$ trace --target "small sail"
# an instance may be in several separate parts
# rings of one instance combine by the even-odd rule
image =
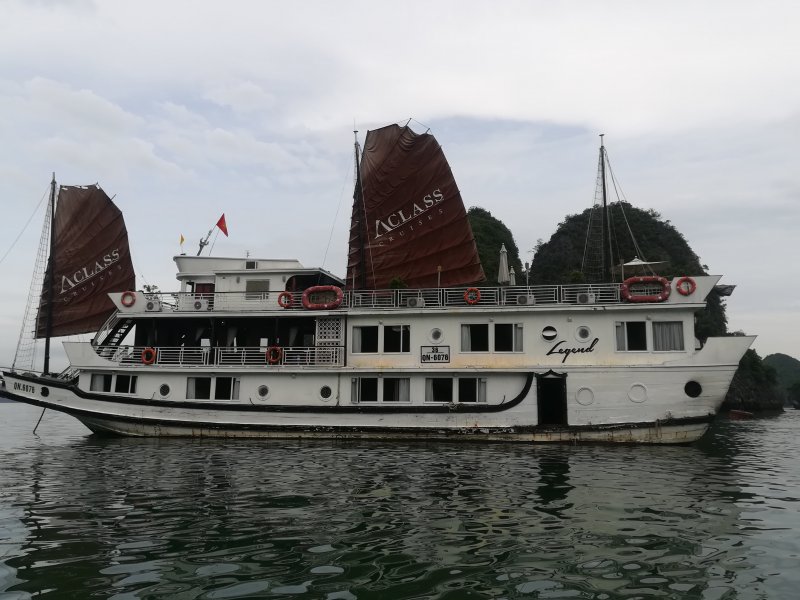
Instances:
[[[349,242],[347,285],[369,289],[388,288],[392,281],[399,281],[412,288],[464,285],[483,281],[485,277],[478,257],[477,248],[460,193],[441,147],[432,134],[415,134],[408,126],[391,125],[367,133],[360,165],[360,177],[356,184]]]
[[[50,271],[46,274],[37,319],[36,337],[46,337],[48,287],[52,279],[52,337],[97,331],[115,308],[107,293],[135,289],[135,279],[128,242],[128,238],[122,213],[98,185],[85,186],[61,186],[58,195],[55,217],[52,261],[55,277],[51,278]]]

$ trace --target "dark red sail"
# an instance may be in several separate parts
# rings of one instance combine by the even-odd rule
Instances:
[[[413,288],[464,285],[483,281],[485,277],[479,260],[475,242],[460,193],[441,147],[432,134],[415,134],[408,126],[391,125],[367,133],[360,165],[360,185],[356,185],[349,243],[347,286],[370,289],[389,288],[392,281],[400,281]]]
[[[98,185],[86,186],[60,186],[54,221],[52,263],[55,277],[51,278],[49,270],[45,277],[42,299],[39,306],[36,336],[46,337],[47,291],[52,279],[52,337],[97,331],[115,308],[107,293],[135,289],[135,279],[124,220],[121,212]]]

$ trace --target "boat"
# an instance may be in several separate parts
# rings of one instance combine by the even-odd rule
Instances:
[[[60,374],[12,369],[3,371],[8,398],[72,415],[97,434],[145,436],[447,440],[525,442],[691,443],[701,437],[719,410],[742,355],[753,342],[753,336],[710,337],[700,345],[694,334],[694,316],[714,291],[721,276],[697,275],[669,279],[653,276],[558,285],[493,285],[486,283],[464,205],[441,147],[431,133],[417,134],[406,123],[368,131],[363,148],[355,143],[356,177],[346,276],[342,279],[322,268],[307,268],[295,259],[177,255],[177,292],[138,291],[129,281],[95,296],[110,301],[112,309],[90,341],[64,341],[69,367]]]

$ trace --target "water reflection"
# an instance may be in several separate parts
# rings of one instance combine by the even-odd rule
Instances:
[[[426,444],[366,444],[77,438],[5,449],[0,474],[0,517],[14,549],[3,556],[0,591],[45,597],[184,598],[276,597],[294,595],[325,598],[436,598],[567,597],[590,598],[709,598],[779,596],[792,579],[799,546],[795,538],[800,483],[790,460],[774,456],[777,445],[795,444],[800,421],[789,419],[743,426],[720,423],[701,445],[676,448]],[[776,430],[785,437],[780,444],[773,440]]]

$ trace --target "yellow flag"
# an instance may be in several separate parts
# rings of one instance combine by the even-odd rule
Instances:
[[[182,247],[183,243],[184,245],[185,239],[182,233],[180,236],[180,244]]]

